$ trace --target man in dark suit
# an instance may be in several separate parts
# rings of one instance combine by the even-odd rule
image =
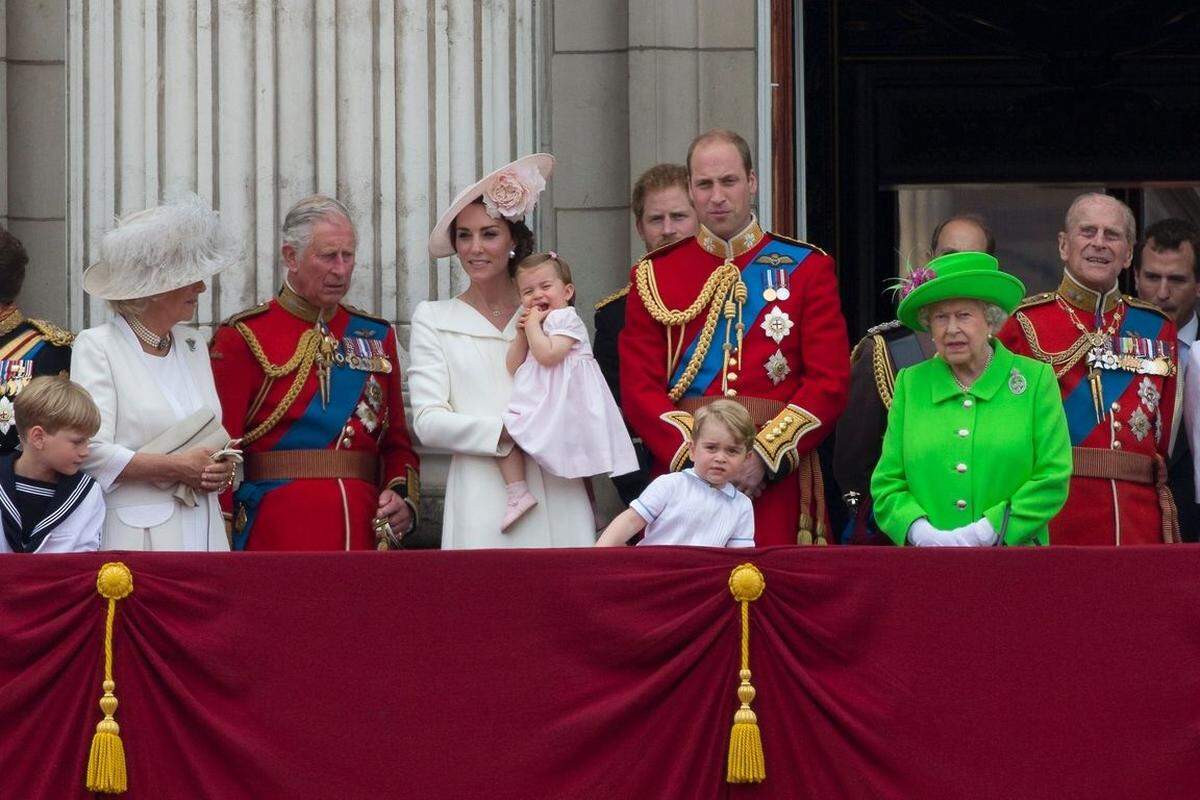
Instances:
[[[649,252],[681,239],[695,236],[698,224],[696,214],[689,197],[687,169],[682,165],[663,163],[650,168],[637,179],[632,192],[631,207],[637,232]],[[593,352],[615,399],[621,404],[617,339],[625,323],[626,296],[630,288],[628,284],[595,304]],[[648,483],[649,456],[639,439],[634,439],[641,470],[612,478],[622,502],[627,504],[640,495]]]
[[[1200,375],[1188,375],[1191,350],[1200,336],[1197,313],[1197,301],[1200,294],[1200,266],[1197,262],[1197,250],[1200,245],[1200,230],[1189,220],[1170,218],[1155,223],[1146,229],[1135,266],[1135,285],[1140,299],[1154,304],[1174,320],[1177,329],[1178,353],[1180,373],[1178,387],[1195,383]],[[1176,393],[1177,405],[1168,460],[1170,486],[1178,509],[1181,537],[1186,542],[1196,542],[1200,533],[1200,510],[1197,506],[1192,451],[1189,440],[1189,421],[1180,412],[1186,389]]]

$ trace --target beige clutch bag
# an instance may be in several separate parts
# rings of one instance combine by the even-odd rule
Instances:
[[[170,454],[184,451],[197,447],[206,447],[216,450],[212,457],[214,461],[229,460],[242,462],[242,452],[235,448],[236,442],[231,441],[228,433],[211,409],[201,408],[169,428],[141,447],[138,452],[150,454]],[[197,504],[195,490],[183,483],[176,483],[172,494],[184,505],[192,508]],[[172,488],[170,483],[155,484],[164,489]]]

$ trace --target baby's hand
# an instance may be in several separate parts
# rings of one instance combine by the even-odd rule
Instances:
[[[519,311],[517,316],[516,327],[520,333],[524,333],[525,326],[529,316],[529,308],[523,306]]]
[[[527,309],[525,320],[526,325],[533,325],[540,326],[542,322],[548,314],[548,310],[543,310],[535,306]]]

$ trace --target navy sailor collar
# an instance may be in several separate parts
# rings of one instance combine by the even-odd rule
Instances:
[[[81,471],[69,476],[60,475],[52,498],[47,508],[45,517],[34,525],[27,525],[22,520],[16,502],[16,487],[17,477],[13,468],[20,452],[13,452],[0,457],[0,519],[6,539],[13,553],[37,551],[45,541],[46,537],[80,505],[95,482],[90,476]]]

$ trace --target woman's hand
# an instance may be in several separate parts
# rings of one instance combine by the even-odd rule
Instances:
[[[205,491],[214,491],[222,487],[227,479],[231,465],[213,462],[210,457],[216,452],[213,448],[197,447],[171,456],[175,470],[175,479],[194,489]]]

